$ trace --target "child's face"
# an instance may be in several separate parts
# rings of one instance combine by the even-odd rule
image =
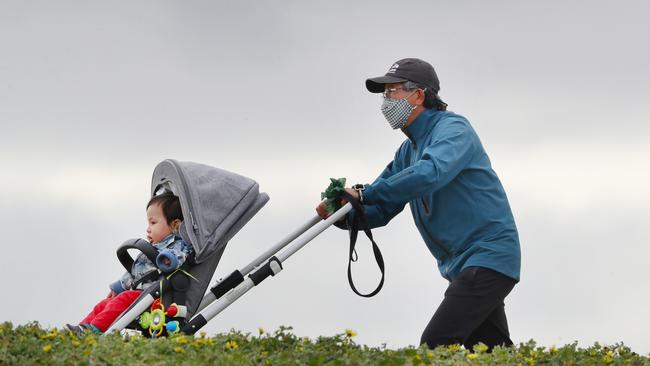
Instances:
[[[153,244],[157,244],[158,243],[167,236],[172,233],[173,229],[168,223],[163,213],[162,208],[159,204],[151,204],[147,209],[147,216],[148,226],[146,231],[147,235],[147,239]]]

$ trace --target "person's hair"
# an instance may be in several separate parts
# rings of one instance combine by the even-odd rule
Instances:
[[[436,93],[423,86],[411,81],[407,81],[403,84],[404,90],[409,91],[419,89],[423,89],[425,94],[425,98],[423,104],[424,108],[445,111],[448,105],[442,101]]]
[[[182,211],[178,197],[174,195],[170,192],[167,191],[163,193],[152,197],[146,206],[147,210],[151,205],[156,204],[160,205],[164,216],[167,221],[167,223],[171,225],[172,222],[177,219],[183,221],[183,216]]]

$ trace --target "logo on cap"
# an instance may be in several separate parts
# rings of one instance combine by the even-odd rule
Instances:
[[[390,68],[387,73],[395,73],[399,67],[399,64],[395,63],[390,67]]]

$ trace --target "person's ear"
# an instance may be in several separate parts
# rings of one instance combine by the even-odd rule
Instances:
[[[174,219],[176,220],[172,221],[172,226],[171,224],[172,229],[174,232],[178,231],[179,227],[182,222],[180,219]]]
[[[418,96],[416,101],[416,105],[420,105],[423,106],[425,98],[425,90],[423,89],[418,89]]]

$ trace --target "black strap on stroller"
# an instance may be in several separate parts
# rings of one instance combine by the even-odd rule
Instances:
[[[368,224],[365,209],[362,203],[344,190],[339,191],[339,197],[350,202],[355,211],[354,219],[350,223],[348,219],[347,226],[350,238],[349,259],[347,274],[349,283],[352,290],[359,296],[369,298],[379,293],[384,284],[385,272],[384,260],[380,250],[374,239]],[[366,235],[372,243],[373,251],[376,262],[381,272],[381,279],[376,289],[367,294],[363,294],[358,291],[355,286],[352,277],[351,268],[352,262],[355,262],[359,259],[355,249],[359,229],[363,230]]]

